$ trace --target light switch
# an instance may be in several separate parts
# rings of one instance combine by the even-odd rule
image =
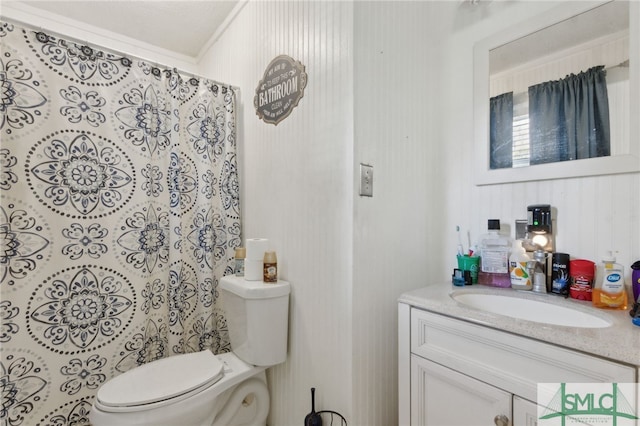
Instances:
[[[373,195],[373,166],[360,163],[360,188],[359,193],[361,196],[365,196],[372,197]]]

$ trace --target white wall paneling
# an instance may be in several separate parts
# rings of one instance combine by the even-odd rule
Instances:
[[[354,69],[355,159],[375,166],[373,198],[357,197],[354,211],[353,348],[353,424],[366,425],[397,424],[397,330],[397,307],[391,304],[402,292],[428,283],[430,272],[439,269],[443,262],[443,252],[439,243],[443,236],[441,226],[444,213],[442,207],[443,189],[448,184],[442,180],[440,156],[445,148],[439,136],[437,105],[433,101],[442,95],[439,87],[442,80],[441,53],[437,44],[428,42],[441,28],[435,13],[439,4],[432,2],[355,2],[354,33]]]
[[[281,276],[291,282],[293,288],[290,315],[290,348],[287,362],[268,371],[272,394],[270,424],[287,425],[302,424],[310,408],[310,387],[316,386],[316,408],[337,410],[350,419],[352,415],[352,381],[351,377],[353,209],[353,77],[352,38],[353,6],[350,2],[249,2],[202,59],[202,72],[241,87],[242,113],[239,132],[244,237],[268,237],[278,255]],[[308,80],[304,96],[289,117],[276,126],[264,123],[256,116],[253,104],[255,89],[270,61],[283,53],[305,64]]]

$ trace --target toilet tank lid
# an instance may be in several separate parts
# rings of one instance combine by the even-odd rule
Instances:
[[[211,383],[215,383],[224,375],[222,362],[209,350],[198,352],[173,356],[154,361],[132,369],[108,381],[99,389],[96,397],[102,405],[114,407],[135,406],[152,403],[182,395]]]
[[[279,297],[287,295],[290,293],[290,284],[285,281],[279,280],[275,283],[265,283],[262,281],[254,281],[246,280],[242,277],[238,277],[233,275],[230,275],[221,277],[220,288],[235,294],[244,299],[265,299]]]

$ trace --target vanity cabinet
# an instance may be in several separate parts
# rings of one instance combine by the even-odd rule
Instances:
[[[534,426],[537,422],[537,383],[581,383],[608,382],[627,383],[636,381],[636,368],[547,343],[413,307],[403,303],[399,303],[399,424],[436,426],[463,425]]]

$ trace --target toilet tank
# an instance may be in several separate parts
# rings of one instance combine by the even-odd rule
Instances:
[[[236,355],[247,363],[259,366],[270,366],[285,362],[287,353],[288,320],[290,284],[280,280],[276,283],[265,283],[261,281],[249,281],[233,275],[221,277],[220,286],[222,301],[228,323],[228,328],[232,350]]]

